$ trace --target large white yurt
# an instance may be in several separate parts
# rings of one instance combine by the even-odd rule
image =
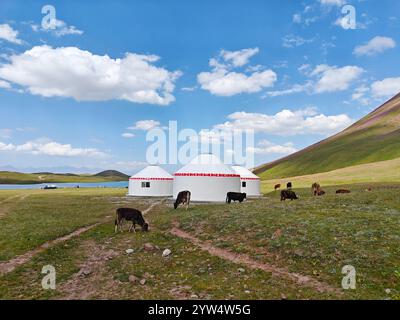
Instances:
[[[260,178],[249,170],[247,168],[239,166],[232,166],[232,168],[236,173],[240,175],[240,186],[241,192],[246,193],[247,196],[260,196]]]
[[[151,165],[145,168],[129,178],[129,188],[128,195],[131,196],[172,196],[173,182],[173,176],[163,169],[158,166]]]
[[[227,192],[240,192],[240,176],[229,166],[222,163],[219,158],[212,154],[201,154],[196,157],[188,164],[183,167],[174,174],[173,192],[173,196],[175,199],[180,191],[189,190],[191,193],[191,201],[221,202],[226,200]]]

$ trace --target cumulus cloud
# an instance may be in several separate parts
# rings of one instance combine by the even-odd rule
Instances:
[[[354,91],[354,92],[351,97],[353,101],[358,101],[363,105],[368,105],[370,101],[370,100],[366,95],[370,90],[371,89],[364,85],[363,85],[359,87],[357,87]]]
[[[314,88],[316,93],[331,92],[340,91],[348,89],[354,80],[358,79],[364,70],[362,68],[355,66],[346,66],[341,68],[334,66],[322,65],[318,65],[309,75],[317,77],[317,81]]]
[[[10,89],[11,87],[10,83],[7,82],[0,79],[0,88],[6,89]]]
[[[215,95],[222,96],[231,96],[242,93],[253,93],[261,91],[264,88],[273,86],[277,78],[276,73],[271,70],[262,70],[261,65],[254,69],[250,67],[243,72],[237,72],[232,70],[232,69],[243,66],[249,63],[249,58],[259,52],[259,48],[253,48],[251,49],[245,49],[237,51],[228,51],[222,50],[219,55],[219,57],[210,59],[209,65],[213,68],[210,72],[202,72],[197,75],[197,79],[202,89],[206,90]]]
[[[315,108],[307,108],[294,111],[285,109],[273,115],[269,115],[260,113],[237,112],[233,113],[228,116],[229,121],[215,126],[215,128],[223,130],[232,130],[236,129],[243,130],[251,130],[283,136],[287,136],[301,134],[314,134],[329,135],[340,131],[350,125],[354,121],[349,116],[343,114],[328,116],[317,112]]]
[[[22,39],[21,41],[18,37],[19,32],[18,31],[13,29],[9,24],[0,24],[0,39],[2,39],[15,44],[22,44]]]
[[[296,84],[291,87],[288,89],[281,90],[269,91],[267,93],[268,96],[273,97],[288,95],[296,93],[307,92],[311,92],[313,86],[311,82],[309,81],[304,84]]]
[[[160,122],[155,120],[139,120],[141,121],[137,121],[134,126],[129,127],[126,129],[133,130],[140,130],[147,131],[151,130],[160,126]]]
[[[293,143],[289,142],[282,145],[276,144],[273,143],[267,140],[263,140],[259,142],[257,147],[248,147],[246,150],[251,153],[258,154],[278,154],[287,155],[295,152],[299,150],[294,147]]]
[[[29,141],[23,144],[17,145],[11,144],[7,144],[0,142],[0,151],[10,151],[30,153],[30,154],[37,155],[57,156],[64,157],[89,157],[102,158],[107,156],[107,154],[98,150],[94,148],[78,148],[74,147],[70,144],[63,144],[49,140],[45,139],[41,139],[33,141]]]
[[[353,53],[358,56],[372,56],[383,52],[396,46],[396,42],[391,38],[388,37],[376,36],[367,43],[363,45],[359,46],[358,46],[354,49]]]
[[[171,72],[153,64],[160,58],[157,56],[128,53],[122,58],[113,59],[106,55],[102,56],[74,47],[67,47],[53,48],[46,45],[34,47],[26,52],[10,56],[10,61],[0,67],[0,78],[11,83],[21,86],[32,94],[47,97],[71,97],[79,101],[104,101],[116,99],[139,103],[145,103],[163,105],[167,105],[176,100],[172,94],[176,79],[181,75],[180,71]]]
[[[394,96],[400,92],[400,77],[396,78],[387,78],[380,81],[376,81],[372,83],[371,87],[372,95],[377,98],[388,97]]]

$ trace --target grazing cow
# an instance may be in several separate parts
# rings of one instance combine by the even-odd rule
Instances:
[[[344,189],[340,189],[336,191],[336,194],[342,194],[351,193],[351,191],[349,190]]]
[[[246,193],[230,192],[228,192],[227,195],[226,199],[226,203],[228,203],[230,204],[233,199],[234,203],[236,201],[243,202],[244,199],[246,199]]]
[[[288,182],[287,185],[287,189],[291,189],[292,187],[292,182]]]
[[[319,196],[321,196],[325,194],[326,192],[324,190],[320,189],[317,193],[316,195]]]
[[[364,190],[367,192],[371,192],[372,190],[372,188],[370,187]]]
[[[178,205],[182,204],[186,204],[186,210],[187,210],[190,203],[191,193],[191,192],[186,190],[178,193],[176,200],[174,204],[174,209],[177,209]]]
[[[285,189],[287,190],[282,190],[281,193],[281,201],[285,201],[286,199],[295,200],[293,199],[298,199],[298,198],[295,193],[294,191],[290,190],[289,190]]]
[[[136,224],[140,225],[142,227],[142,231],[148,231],[148,223],[146,223],[141,212],[139,210],[131,208],[118,208],[116,211],[115,227],[115,231],[116,233],[119,229],[122,233],[122,225],[124,220],[128,221],[132,221],[132,224],[128,231],[132,232],[132,227],[136,233]]]
[[[281,184],[277,184],[274,186],[274,190],[276,190],[280,188],[281,186]]]
[[[318,194],[321,189],[320,184],[316,182],[315,181],[312,185],[311,190],[312,188],[312,192],[314,196],[318,195]]]

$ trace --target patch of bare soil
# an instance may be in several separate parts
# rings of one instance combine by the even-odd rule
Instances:
[[[176,222],[175,225],[170,231],[171,234],[184,239],[199,247],[203,250],[214,256],[239,264],[245,265],[252,269],[259,269],[270,273],[275,276],[288,279],[302,286],[306,286],[314,289],[320,292],[327,292],[341,294],[340,290],[332,287],[327,284],[323,283],[308,276],[290,272],[284,268],[278,267],[270,264],[258,262],[247,255],[234,253],[228,250],[216,247],[207,241],[203,241],[192,235],[180,229],[178,224]]]
[[[107,299],[107,293],[118,290],[119,281],[113,279],[112,273],[108,272],[106,266],[106,262],[118,256],[118,252],[112,249],[108,249],[104,246],[95,243],[95,241],[89,240],[84,243],[80,249],[86,258],[84,262],[80,265],[80,269],[77,273],[73,274],[71,278],[57,287],[62,296],[56,299],[75,300],[89,299],[94,296],[101,299]]]

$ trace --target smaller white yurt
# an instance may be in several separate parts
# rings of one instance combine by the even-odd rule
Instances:
[[[196,157],[188,164],[183,167],[174,174],[173,196],[175,199],[180,191],[190,190],[191,194],[191,201],[220,202],[224,202],[228,192],[240,192],[240,177],[230,166],[223,164],[219,158],[212,154],[201,154]]]
[[[172,196],[173,186],[173,176],[158,166],[151,165],[145,168],[129,178],[129,187],[128,196],[152,196],[156,197],[161,196]]]
[[[260,196],[260,178],[249,170],[247,168],[239,166],[232,166],[232,168],[236,173],[240,175],[240,192],[246,193],[247,196]]]

